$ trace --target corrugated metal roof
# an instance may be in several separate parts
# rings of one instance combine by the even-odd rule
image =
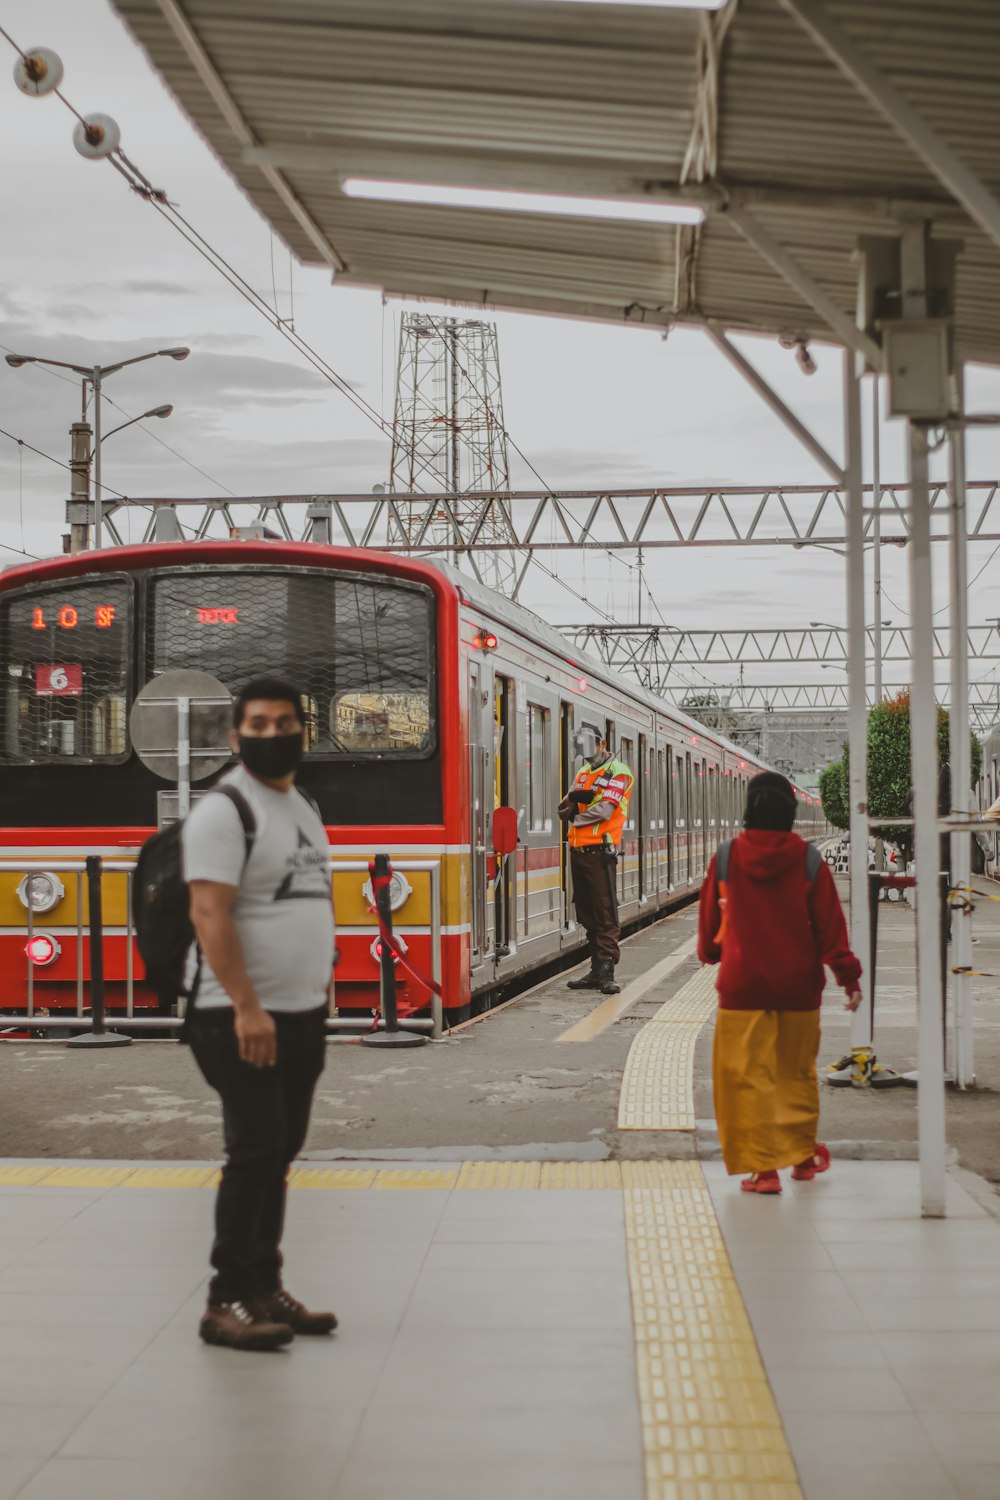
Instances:
[[[331,0],[138,0],[114,2],[198,129],[266,218],[304,261],[333,263],[338,280],[447,300],[655,324],[700,317],[727,326],[829,337],[825,321],[727,220],[724,203],[695,235],[653,226],[349,200],[339,190],[345,175],[365,175],[603,195],[662,191],[680,182],[699,97],[699,38],[713,22],[691,11],[531,0]],[[916,200],[941,220],[935,230],[963,238],[955,335],[961,357],[1000,362],[1000,249],[958,206],[917,155],[776,0],[741,0],[722,47],[715,182],[724,194],[740,193],[759,223],[850,317],[856,301],[855,251],[859,234],[898,226],[898,200]],[[987,185],[1000,192],[1000,5],[991,0],[824,0],[825,7],[941,137]]]

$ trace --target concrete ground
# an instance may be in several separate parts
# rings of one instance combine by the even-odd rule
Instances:
[[[621,1075],[629,1047],[641,1024],[694,974],[697,961],[690,955],[642,996],[619,1020],[587,1042],[560,1042],[563,1033],[592,1010],[600,996],[571,993],[561,976],[434,1045],[407,1052],[378,1052],[355,1043],[332,1045],[317,1100],[307,1152],[311,1157],[484,1158],[493,1155],[594,1159],[712,1154],[710,1073],[711,1026],[705,1028],[697,1052],[695,1111],[706,1127],[695,1136],[618,1132],[616,1125]],[[219,1151],[218,1106],[185,1048],[171,1041],[145,1041],[115,1052],[70,1051],[57,1041],[0,1043],[0,1078],[4,1107],[0,1130],[0,1156],[174,1159],[212,1159]],[[977,1088],[948,1092],[948,1135],[961,1165],[1000,1184],[1000,983],[990,976],[973,981]],[[893,903],[882,908],[876,1008],[876,1046],[880,1059],[901,1071],[916,1066],[914,917],[908,906]],[[864,1091],[822,1090],[822,1135],[844,1154],[903,1157],[916,1152],[916,1090]],[[695,909],[690,908],[627,941],[618,975],[627,985],[672,953],[691,951]],[[983,970],[1000,973],[1000,904],[980,898],[974,918],[976,964]],[[849,1043],[849,1023],[838,992],[830,989],[824,1009],[823,1063],[842,1055]]]
[[[143,1170],[139,1185],[73,1164],[55,1180],[0,1161],[0,1500],[458,1500],[989,1500],[1000,1496],[1000,1223],[952,1179],[947,1221],[920,1221],[915,1163],[840,1162],[813,1183],[789,1183],[779,1200],[743,1195],[715,1163],[611,1164],[591,1165],[589,1187],[561,1163],[509,1181],[417,1168],[353,1174],[367,1184],[292,1183],[286,1240],[288,1285],[315,1306],[336,1306],[342,1325],[334,1339],[302,1339],[276,1355],[240,1354],[201,1345],[194,1330],[204,1301],[212,1189],[174,1185],[198,1173]]]

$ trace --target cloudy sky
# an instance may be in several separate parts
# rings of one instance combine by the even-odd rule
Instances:
[[[388,474],[388,445],[382,434],[316,373],[105,163],[86,163],[72,148],[70,115],[56,100],[25,99],[10,80],[14,56],[0,39],[0,132],[5,143],[4,208],[0,224],[0,345],[71,362],[109,361],[166,345],[189,344],[193,354],[184,364],[160,359],[111,377],[104,429],[163,402],[174,403],[174,415],[113,436],[104,451],[104,480],[129,495],[211,495],[370,490]],[[612,328],[522,315],[498,315],[507,428],[550,488],[719,483],[762,484],[821,482],[818,467],[700,335]],[[81,111],[102,110],[118,119],[126,153],[253,285],[380,411],[390,416],[401,304],[370,292],[332,286],[327,272],[299,268],[216,162],[104,0],[4,0],[3,24],[22,46],[52,46],[65,62],[64,92]],[[645,581],[667,622],[684,626],[773,627],[844,618],[842,560],[822,551],[698,549],[647,554]],[[0,436],[0,540],[8,559],[60,549],[67,472]],[[79,416],[79,385],[39,369],[0,366],[0,427],[62,461],[69,457],[68,427]],[[634,559],[559,554],[558,571],[567,588],[535,572],[528,602],[555,622],[592,616],[573,589],[622,620],[633,618],[639,591]],[[741,344],[832,452],[840,454],[840,355],[815,348],[819,372],[808,380],[771,341],[745,339]],[[885,550],[886,617],[906,622],[905,551]],[[1000,476],[1000,436],[983,431],[969,438],[969,477]],[[971,621],[1000,616],[1000,556],[972,588]],[[968,382],[972,409],[1000,409],[1000,374],[973,369]],[[883,424],[883,479],[904,478],[901,423]],[[944,548],[938,547],[939,606],[947,604]],[[535,477],[514,457],[514,485],[533,487]],[[989,547],[972,548],[970,574],[987,562]]]

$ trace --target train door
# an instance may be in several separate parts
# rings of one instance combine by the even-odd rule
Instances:
[[[658,798],[658,888],[660,892],[667,892],[672,888],[673,880],[672,858],[673,834],[671,803],[670,753],[669,749],[656,751]]]
[[[497,674],[494,679],[494,700],[493,728],[494,740],[494,807],[512,806],[515,792],[514,757],[514,703],[513,684],[510,679]],[[499,864],[494,890],[494,953],[498,961],[510,955],[513,937],[514,897],[517,879],[518,850]]]
[[[630,768],[633,776],[633,786],[627,818],[622,831],[622,838],[618,869],[619,902],[623,904],[635,901],[639,898],[641,830],[640,822],[642,799],[641,793],[642,771],[641,756],[638,762],[635,757],[635,747],[632,738],[622,737],[620,744],[619,758]]]
[[[688,880],[688,840],[686,786],[684,759],[679,753],[674,756],[674,767],[672,779],[672,797],[674,817],[673,832],[675,883],[684,886]]]
[[[559,725],[559,792],[560,800],[566,795],[574,779],[573,752],[573,709],[571,704],[561,701]],[[564,930],[568,929],[572,920],[570,908],[572,895],[571,889],[568,832],[569,824],[560,822],[560,875],[562,906],[562,926]]]
[[[483,685],[483,669],[481,663],[474,661],[469,666],[468,706],[471,809],[471,964],[473,971],[485,963],[492,948],[492,938],[488,931],[487,912],[487,895],[490,884],[491,850],[488,836],[492,797],[490,769],[491,748],[484,740],[484,708],[489,699]]]

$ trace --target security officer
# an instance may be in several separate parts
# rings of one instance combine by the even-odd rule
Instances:
[[[620,955],[618,940],[620,933],[616,888],[617,858],[634,780],[630,767],[614,757],[607,739],[585,731],[594,743],[584,747],[585,761],[558,810],[560,818],[569,825],[572,880],[577,919],[587,932],[591,964],[590,972],[568,984],[574,990],[595,989],[608,996],[618,993],[620,988],[614,980],[614,970]]]

